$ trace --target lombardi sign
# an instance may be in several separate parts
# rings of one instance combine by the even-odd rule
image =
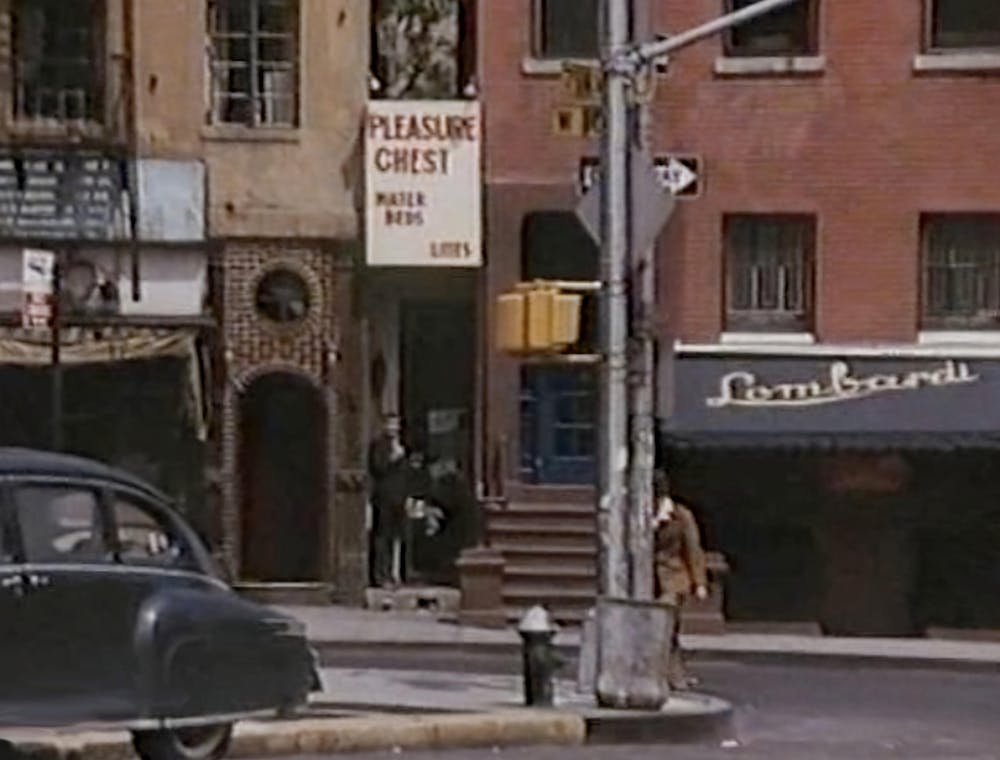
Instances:
[[[754,373],[747,371],[737,371],[726,374],[720,379],[718,396],[706,398],[706,405],[715,408],[734,406],[743,407],[786,407],[809,406],[855,400],[882,393],[912,391],[924,388],[951,386],[977,382],[980,377],[972,372],[966,362],[948,361],[933,369],[863,375],[854,375],[847,362],[838,361],[831,364],[826,377],[802,382],[789,382],[769,385],[760,382]]]
[[[478,101],[374,101],[369,104],[365,124],[366,177],[366,255],[369,266],[448,266],[477,267],[482,264],[481,195],[481,113]]]

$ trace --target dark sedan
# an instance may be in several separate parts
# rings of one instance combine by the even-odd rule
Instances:
[[[169,506],[167,498],[149,485],[121,471],[77,457],[20,449],[0,449],[0,726],[33,726],[96,722],[123,725],[132,730],[137,752],[147,760],[195,760],[221,756],[227,748],[233,720],[263,713],[287,712],[304,703],[319,683],[315,663],[300,622],[237,596],[219,575],[199,538]]]

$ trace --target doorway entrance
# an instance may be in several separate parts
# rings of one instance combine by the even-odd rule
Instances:
[[[402,371],[401,394],[404,425],[411,448],[423,455],[424,496],[444,513],[440,530],[429,535],[421,530],[412,537],[411,580],[449,584],[455,580],[454,562],[462,548],[473,539],[475,509],[473,489],[473,432],[475,385],[474,375],[476,315],[472,301],[407,301],[402,304]]]
[[[322,392],[306,379],[290,373],[271,373],[257,379],[245,390],[240,403],[240,440],[238,466],[241,488],[242,542],[242,574],[245,580],[263,582],[308,582],[321,580],[326,531],[327,479],[327,413]]]

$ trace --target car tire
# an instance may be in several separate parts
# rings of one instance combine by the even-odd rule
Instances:
[[[144,760],[218,760],[226,754],[231,740],[233,727],[231,723],[222,723],[205,726],[149,731],[133,731],[133,745],[137,754]]]

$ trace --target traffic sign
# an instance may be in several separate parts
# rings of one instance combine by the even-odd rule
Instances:
[[[653,165],[657,175],[664,188],[670,190],[677,198],[690,198],[700,195],[701,189],[700,183],[701,161],[698,156],[674,156],[658,156],[653,159]],[[578,179],[579,192],[583,194],[597,183],[600,169],[599,158],[588,156],[580,159]]]
[[[644,251],[653,245],[660,232],[670,219],[675,205],[674,197],[665,186],[652,158],[644,149],[633,153],[633,166],[631,174],[632,244],[636,250]],[[592,238],[599,243],[601,239],[601,218],[603,183],[594,181],[585,192],[576,209],[576,214]],[[592,171],[591,176],[597,177]]]
[[[56,257],[54,252],[40,249],[24,249],[22,255],[22,325],[26,328],[47,327],[51,321],[53,310],[53,277]]]
[[[662,183],[676,196],[697,194],[697,184],[699,177],[700,162],[694,157],[681,157],[668,156],[655,159],[656,169]]]

